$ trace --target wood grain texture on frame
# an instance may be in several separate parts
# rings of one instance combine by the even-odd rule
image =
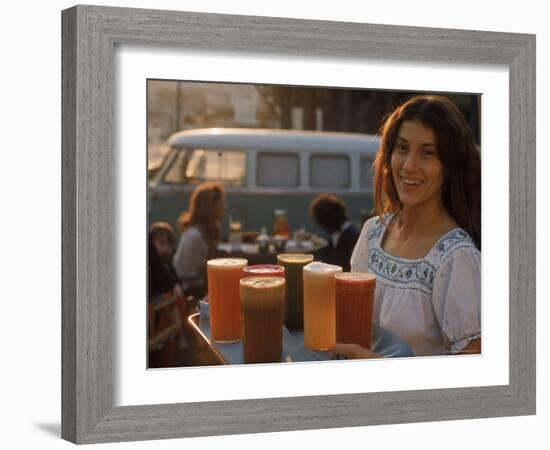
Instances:
[[[62,199],[63,215],[62,274],[62,437],[76,443],[88,443],[246,433],[534,414],[535,408],[535,39],[534,35],[381,25],[86,6],[78,6],[62,12],[62,125]],[[116,205],[114,171],[116,152],[114,145],[114,96],[113,57],[116,44],[137,44],[203,50],[217,50],[283,56],[293,55],[338,58],[375,58],[396,60],[508,65],[510,81],[510,384],[502,386],[228,401],[113,407],[113,346],[115,265],[113,251],[114,217]]]

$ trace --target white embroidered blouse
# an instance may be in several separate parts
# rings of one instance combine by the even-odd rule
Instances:
[[[462,228],[455,228],[441,237],[423,259],[406,259],[390,255],[381,247],[386,227],[377,216],[366,222],[351,257],[351,271],[372,272],[377,276],[374,311],[374,322],[405,340],[417,355],[435,355],[460,353],[472,340],[481,337],[481,256],[470,236]],[[389,215],[385,220],[386,224],[392,221]]]

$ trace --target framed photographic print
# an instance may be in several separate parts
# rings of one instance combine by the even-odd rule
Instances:
[[[150,313],[147,328],[153,331],[148,368],[197,366],[221,364],[324,361],[331,357],[329,351],[336,343],[361,341],[378,355],[397,357],[445,354],[442,341],[408,335],[410,346],[388,330],[395,319],[376,320],[374,343],[371,348],[371,328],[360,323],[371,323],[372,310],[361,310],[364,316],[353,332],[357,311],[337,302],[336,286],[327,297],[336,299],[328,314],[320,316],[301,279],[302,267],[312,260],[336,266],[332,269],[350,272],[352,252],[367,219],[375,215],[373,163],[381,140],[377,135],[381,122],[399,105],[426,101],[425,111],[445,105],[444,98],[471,131],[470,150],[477,157],[481,140],[481,94],[441,93],[238,83],[202,82],[147,79],[148,178],[149,286]],[[283,326],[275,326],[273,334],[232,342],[217,342],[212,337],[218,331],[216,303],[196,300],[206,298],[207,286],[205,271],[207,260],[235,258],[246,260],[245,275],[285,277],[286,291],[261,321],[264,326],[282,315]],[[424,264],[400,262],[393,272],[384,264],[371,269],[393,289],[423,292],[417,299],[422,302],[429,298],[438,258],[449,253],[445,250]],[[481,201],[480,174],[456,161],[448,165],[455,181],[449,179],[447,184],[465,183],[472,198],[468,203],[479,207]],[[435,247],[465,245],[450,232]],[[471,297],[480,301],[480,270],[474,267],[478,281],[472,283]],[[275,353],[270,356],[249,346],[249,341],[262,342]],[[469,343],[480,330],[480,320],[465,334]],[[332,242],[330,235],[344,227],[345,232]],[[208,251],[200,251],[209,240],[216,241]],[[239,337],[240,323],[236,327],[231,340]],[[185,295],[176,302],[173,289]],[[428,330],[437,319],[423,321]],[[234,317],[238,320],[241,310],[236,303]],[[467,182],[468,177],[478,179],[478,186]],[[406,277],[410,270],[419,273],[419,277]],[[353,269],[357,272],[360,258],[356,258]],[[338,294],[344,281],[338,276]],[[448,324],[460,319],[454,313]],[[319,324],[319,334],[309,332]],[[178,56],[170,55],[171,67]],[[317,341],[304,349],[304,342]]]
[[[232,434],[528,414],[535,413],[535,37],[528,35],[85,6],[77,6],[63,13],[63,438],[82,443]],[[428,94],[448,99],[470,130],[473,152],[481,157],[481,234],[483,262],[477,276],[482,295],[478,313],[484,342],[478,351],[456,357],[480,336],[473,330],[468,341],[455,352],[448,338],[438,357],[397,334],[409,352],[384,356],[400,357],[335,361],[327,352],[335,342],[315,344],[312,335],[287,323],[276,353],[283,358],[250,365],[251,349],[220,342],[209,318],[215,314],[214,288],[178,271],[184,302],[150,294],[151,248],[162,256],[166,242],[147,242],[153,224],[174,237],[194,192],[206,183],[222,183],[225,203],[212,256],[246,260],[246,264],[277,264],[277,254],[314,254],[316,260],[334,262],[322,250],[330,246],[331,235],[307,211],[319,193],[341,198],[347,206],[348,219],[360,230],[374,205],[372,164],[381,141],[377,133],[382,119],[401,105]],[[414,197],[426,180],[409,175],[396,187],[402,197]],[[173,237],[168,255],[176,267],[179,241]],[[400,132],[406,152],[413,153],[413,141]],[[421,152],[423,165],[435,150]],[[411,266],[405,264],[394,269],[404,275]],[[193,303],[208,292],[210,302]],[[429,277],[429,267],[422,265],[422,275]]]

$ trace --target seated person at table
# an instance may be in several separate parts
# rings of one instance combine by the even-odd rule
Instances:
[[[180,298],[183,294],[179,284],[179,280],[171,263],[171,259],[174,251],[176,237],[173,229],[168,223],[162,222],[157,222],[152,224],[149,231],[148,240],[149,292],[149,301],[153,301],[157,297],[161,296],[168,293],[173,293]]]
[[[221,220],[225,211],[225,194],[222,183],[202,183],[194,190],[189,202],[189,210],[181,214],[178,220],[181,232],[177,248],[173,258],[173,264],[177,274],[182,282],[185,293],[200,298],[204,296],[207,290],[206,275],[206,263],[215,253],[221,229]]]
[[[411,99],[392,113],[382,128],[381,143],[374,164],[375,179],[374,196],[378,216],[366,221],[352,256],[351,266],[353,271],[374,273],[377,277],[373,317],[374,322],[404,340],[418,356],[466,353],[481,353],[481,282],[480,275],[481,253],[481,170],[480,155],[469,127],[459,110],[449,99],[437,96],[423,96]],[[333,353],[351,358],[377,357],[374,353],[355,344],[336,343]]]
[[[359,236],[358,230],[349,222],[345,206],[341,199],[332,194],[320,194],[311,201],[309,208],[310,214],[319,226],[323,228],[329,235],[329,245],[315,254],[317,258],[326,263],[341,266],[344,271],[350,271],[350,258],[354,247]]]

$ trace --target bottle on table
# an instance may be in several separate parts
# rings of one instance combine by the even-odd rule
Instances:
[[[273,236],[281,236],[286,239],[288,239],[290,233],[288,221],[287,211],[283,209],[275,209],[274,211],[273,232]]]
[[[263,227],[261,230],[260,234],[256,239],[256,241],[258,245],[259,251],[263,253],[267,252],[269,248],[270,238],[267,233],[267,229]]]

